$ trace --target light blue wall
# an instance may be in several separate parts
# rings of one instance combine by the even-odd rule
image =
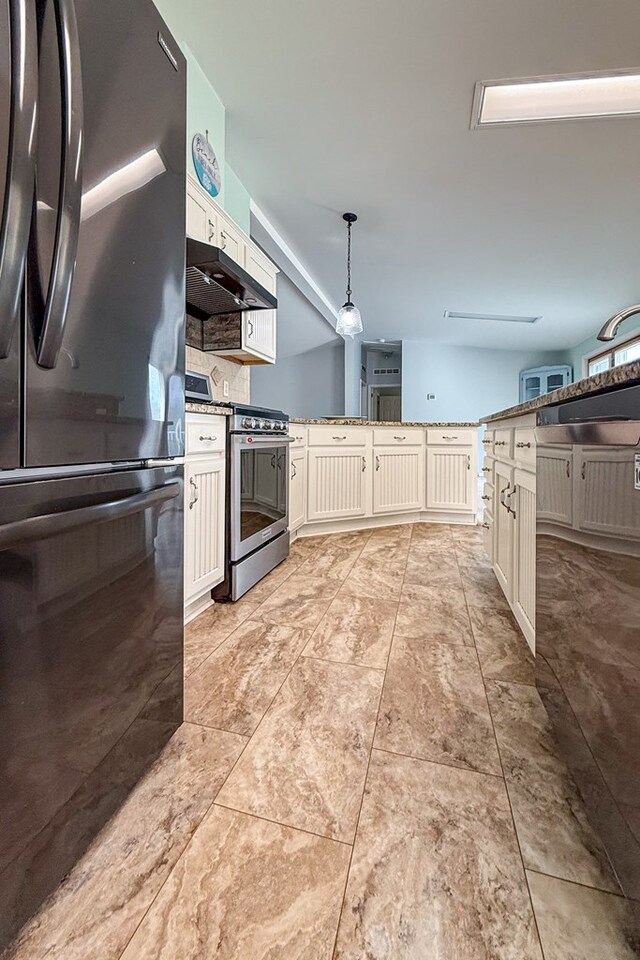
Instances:
[[[341,338],[294,356],[279,358],[274,366],[253,366],[251,374],[251,404],[283,410],[291,416],[310,418],[342,414],[344,409],[344,359],[343,342]]]
[[[483,349],[442,345],[428,341],[404,341],[402,345],[402,420],[436,422],[476,421],[483,417],[517,404],[519,400],[519,374],[521,370],[543,364],[563,362],[562,354],[555,352],[529,352]],[[436,400],[427,401],[426,393],[436,393]]]

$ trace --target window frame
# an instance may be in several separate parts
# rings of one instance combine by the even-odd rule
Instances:
[[[636,344],[640,344],[640,330],[638,330],[625,340],[618,343],[613,342],[608,348],[599,351],[592,355],[585,357],[585,363],[586,369],[584,374],[588,377],[593,376],[598,374],[591,372],[591,364],[609,357],[610,362],[607,371],[623,364],[615,363],[616,354],[622,350],[627,349],[631,346]]]

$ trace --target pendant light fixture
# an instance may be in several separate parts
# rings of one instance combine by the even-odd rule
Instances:
[[[337,319],[336,332],[343,336],[353,337],[362,332],[363,326],[359,309],[351,301],[351,226],[357,219],[357,215],[347,212],[342,215],[347,224],[347,287],[346,291],[347,299],[343,306],[339,310]]]

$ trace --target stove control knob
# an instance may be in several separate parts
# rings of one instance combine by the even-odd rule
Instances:
[[[285,429],[285,422],[281,420],[277,422],[277,425],[278,429],[283,430]]]
[[[264,420],[260,420],[256,422],[259,429],[265,429],[265,427],[266,425]]]
[[[259,421],[255,418],[251,418],[251,427],[252,429],[256,429],[259,425]]]
[[[243,418],[241,422],[241,426],[243,429],[247,429],[251,428],[252,424],[252,420],[249,418]]]
[[[265,425],[265,429],[273,430],[275,425],[274,426],[274,421],[270,420],[266,420],[264,423]]]

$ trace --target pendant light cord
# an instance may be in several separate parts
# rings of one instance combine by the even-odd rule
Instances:
[[[347,256],[347,288],[346,292],[347,296],[347,302],[351,303],[351,230],[352,222],[348,222],[347,225],[348,233]]]

